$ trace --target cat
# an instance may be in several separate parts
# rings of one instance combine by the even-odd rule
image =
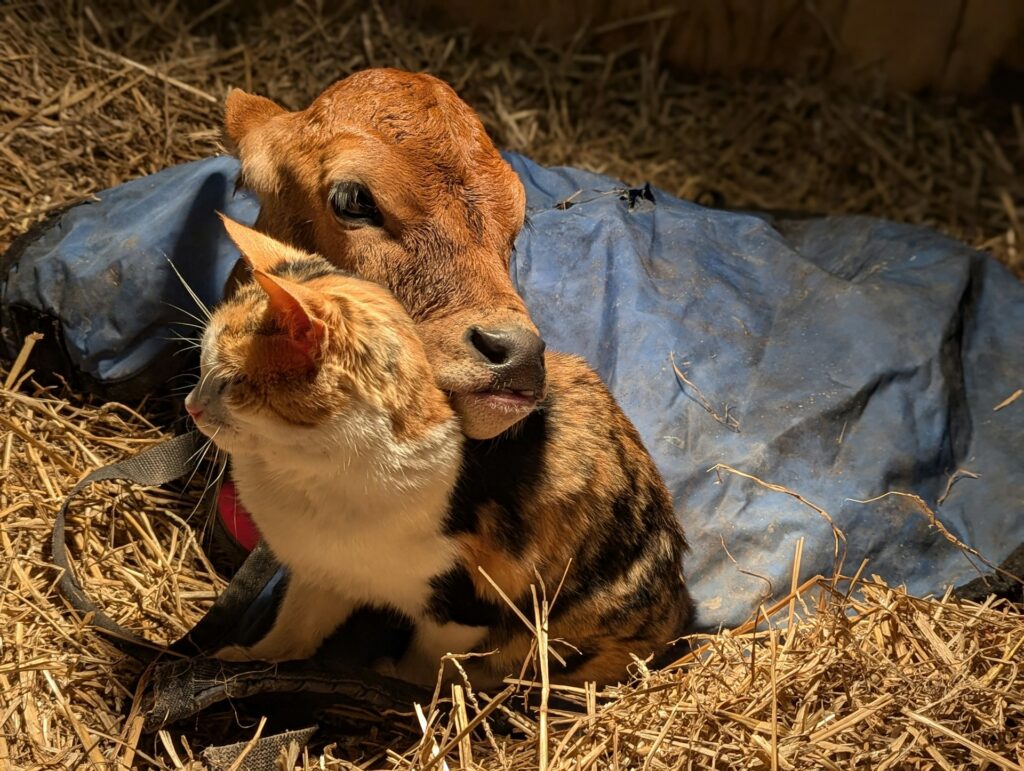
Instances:
[[[681,632],[693,612],[680,567],[685,541],[661,478],[637,435],[595,373],[578,357],[546,352],[549,375],[560,383],[561,399],[545,402],[515,429],[515,440],[467,440],[444,392],[435,385],[430,363],[413,321],[387,289],[349,275],[327,262],[225,218],[225,224],[254,276],[215,310],[202,337],[200,382],[185,401],[197,427],[230,456],[236,491],[271,550],[291,575],[273,628],[250,648],[230,647],[217,652],[222,659],[289,660],[311,657],[325,638],[363,607],[383,608],[407,621],[412,631],[407,647],[385,670],[416,684],[431,685],[445,653],[497,652],[472,659],[473,684],[492,685],[519,671],[535,637],[518,614],[533,618],[531,586],[543,583],[550,596],[562,583],[550,615],[550,638],[566,640],[550,669],[553,682],[610,682],[624,677],[632,657],[655,654]],[[560,495],[545,502],[531,497],[554,484]]]

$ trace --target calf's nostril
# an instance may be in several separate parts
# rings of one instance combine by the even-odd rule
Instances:
[[[485,330],[478,327],[471,327],[469,336],[469,340],[474,349],[478,352],[493,365],[500,365],[507,362],[511,347],[509,336],[504,330]]]
[[[534,331],[517,326],[502,328],[486,329],[471,327],[466,339],[481,359],[486,360],[496,377],[495,388],[527,392],[543,390],[545,376],[545,364],[544,359],[545,343]]]

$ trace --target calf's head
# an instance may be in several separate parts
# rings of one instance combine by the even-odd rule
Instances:
[[[496,150],[474,112],[444,82],[427,75],[385,69],[362,71],[330,86],[306,110],[290,112],[265,98],[234,89],[227,98],[225,130],[242,164],[242,184],[259,194],[262,209],[255,227],[273,237],[322,256],[342,268],[391,289],[415,321],[432,362],[437,384],[449,394],[467,435],[480,439],[495,436],[525,417],[542,397],[545,386],[544,345],[511,281],[507,268],[515,240],[524,220],[525,194],[520,180]]]

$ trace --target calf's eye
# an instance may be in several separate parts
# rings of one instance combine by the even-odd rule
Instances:
[[[380,212],[372,195],[366,187],[358,183],[352,182],[339,182],[332,187],[329,196],[329,202],[336,217],[344,223],[362,225],[380,225],[382,220]]]

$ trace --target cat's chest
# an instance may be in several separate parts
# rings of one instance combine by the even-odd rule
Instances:
[[[430,597],[430,579],[449,570],[458,558],[454,541],[441,531],[448,498],[446,490],[422,491],[416,496],[375,495],[369,490],[333,490],[309,486],[292,488],[267,480],[238,480],[242,499],[272,551],[295,574],[362,602],[387,603],[416,616]]]

